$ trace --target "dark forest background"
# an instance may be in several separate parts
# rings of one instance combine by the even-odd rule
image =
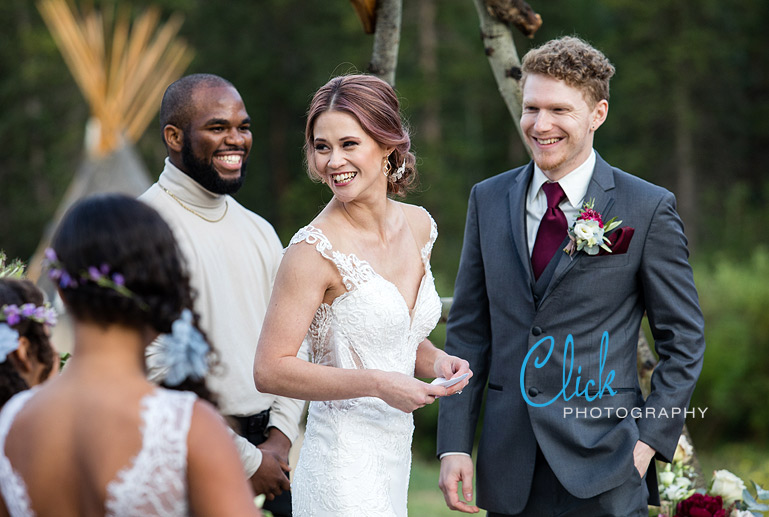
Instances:
[[[515,34],[519,54],[555,36],[577,34],[604,51],[618,69],[612,84],[608,122],[596,133],[596,149],[609,163],[676,192],[691,245],[691,258],[705,316],[708,347],[705,367],[692,404],[709,408],[707,419],[689,422],[697,445],[707,446],[736,441],[764,443],[769,439],[769,211],[769,182],[765,160],[769,151],[769,49],[766,38],[769,4],[762,0],[646,0],[531,0],[545,22],[532,40]],[[365,34],[350,2],[343,0],[230,0],[221,3],[204,0],[131,1],[135,13],[151,4],[186,16],[181,32],[196,54],[187,72],[211,72],[230,79],[241,92],[252,119],[253,142],[246,185],[236,198],[273,223],[284,243],[330,199],[329,191],[306,178],[302,148],[305,109],[314,91],[335,74],[366,70],[374,38]],[[421,188],[407,200],[425,206],[438,221],[440,236],[432,256],[439,294],[451,297],[462,240],[467,197],[473,183],[529,161],[495,84],[480,40],[477,15],[472,0],[405,0],[396,86],[418,158]],[[1,0],[0,5],[0,249],[25,260],[31,256],[82,159],[88,108],[32,0]],[[155,122],[136,146],[153,179],[159,174],[165,154]],[[417,428],[428,452],[435,407],[418,413]],[[105,1],[90,0],[79,6],[113,5]]]

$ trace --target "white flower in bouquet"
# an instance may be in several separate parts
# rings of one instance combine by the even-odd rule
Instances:
[[[659,478],[660,484],[666,487],[673,485],[676,477],[675,473],[671,471],[664,471],[659,474]]]
[[[752,512],[745,510],[740,510],[736,508],[731,512],[731,513],[729,517],[754,517],[754,515]]]
[[[713,495],[719,495],[723,498],[725,503],[729,504],[737,500],[742,500],[743,496],[743,492],[746,488],[744,482],[734,474],[727,470],[719,470],[714,472],[712,485],[709,493]]]
[[[674,481],[674,486],[678,486],[684,489],[688,489],[690,488],[692,484],[692,480],[689,478],[684,476],[680,476]]]
[[[672,484],[664,489],[661,493],[662,499],[673,502],[678,501],[685,499],[691,495],[694,491],[687,487],[676,484]]]
[[[686,463],[691,457],[693,453],[693,448],[687,439],[685,435],[682,434],[679,439],[673,458],[673,462]]]

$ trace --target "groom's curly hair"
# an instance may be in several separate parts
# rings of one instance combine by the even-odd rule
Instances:
[[[521,87],[525,82],[528,74],[541,74],[563,81],[569,85],[582,91],[587,102],[593,106],[602,99],[609,100],[609,81],[615,72],[615,68],[604,54],[582,39],[572,36],[567,36],[552,40],[536,48],[532,49],[525,54],[522,61],[522,74]]]

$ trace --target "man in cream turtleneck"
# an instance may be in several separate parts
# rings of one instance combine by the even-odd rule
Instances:
[[[288,454],[292,441],[296,439],[304,402],[258,392],[254,385],[252,369],[256,346],[269,300],[273,282],[282,254],[282,246],[274,229],[266,220],[245,208],[231,197],[243,184],[251,144],[250,119],[240,95],[231,83],[216,75],[194,74],[180,79],[168,87],[162,100],[160,118],[163,138],[168,152],[164,169],[158,180],[139,198],[160,212],[172,228],[188,264],[192,284],[198,294],[194,305],[201,318],[201,324],[219,355],[220,364],[207,379],[208,386],[218,395],[221,413],[235,417],[240,426],[236,431],[258,447],[239,437],[237,441],[246,472],[256,492],[267,494],[266,508],[278,516],[291,514],[288,473]],[[163,371],[154,371],[157,357],[150,351],[147,364],[155,378],[162,379]]]

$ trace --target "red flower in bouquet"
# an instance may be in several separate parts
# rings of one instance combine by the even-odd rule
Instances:
[[[728,515],[727,510],[723,508],[723,502],[721,496],[712,496],[696,493],[677,504],[675,517],[725,517]]]

